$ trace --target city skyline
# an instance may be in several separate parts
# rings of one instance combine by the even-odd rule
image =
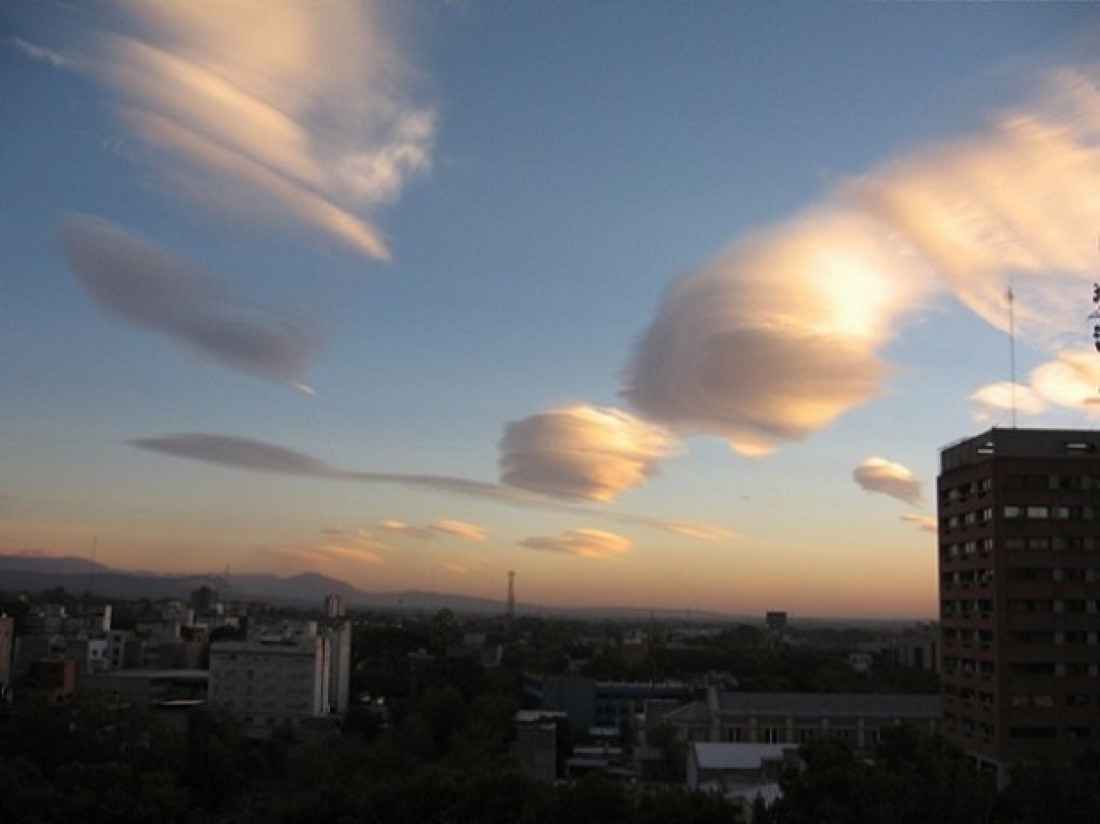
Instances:
[[[159,571],[323,572],[368,591],[435,590],[500,599],[513,569],[524,602],[931,619],[937,612],[935,481],[940,447],[993,426],[1091,428],[1096,420],[1100,365],[1086,317],[1100,266],[1100,94],[1096,64],[1100,13],[1084,4],[637,4],[301,3],[15,3],[0,12],[0,93],[6,101],[3,161],[4,319],[1,325],[0,554],[90,555],[113,567]]]

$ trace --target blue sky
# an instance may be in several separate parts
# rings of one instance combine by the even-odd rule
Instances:
[[[1100,100],[1095,66],[1099,13],[1088,4],[759,3],[188,3],[12,3],[0,13],[2,316],[0,327],[0,552],[90,556],[111,565],[167,571],[322,571],[375,591],[434,588],[502,598],[510,569],[522,602],[919,617],[935,615],[934,482],[939,447],[991,425],[1018,425],[1092,427],[1098,373],[1085,316],[1098,270]],[[1006,288],[1013,289],[1017,389],[1012,393]]]

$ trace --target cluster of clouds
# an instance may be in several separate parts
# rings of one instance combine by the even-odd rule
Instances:
[[[205,433],[180,433],[153,437],[130,439],[127,444],[141,450],[238,470],[358,483],[396,485],[423,491],[480,499],[515,507],[557,512],[613,523],[641,527],[702,540],[717,541],[729,540],[735,537],[730,531],[716,525],[656,517],[633,513],[592,508],[581,502],[569,502],[503,485],[480,482],[451,476],[408,473],[385,473],[344,469],[297,451],[256,439]],[[443,519],[426,526],[416,526],[397,521],[383,521],[377,525],[381,530],[422,538],[435,534],[443,534],[468,540],[482,540],[486,534],[480,527],[453,519]]]
[[[151,151],[157,173],[174,191],[194,200],[202,211],[252,221],[265,218],[309,228],[370,259],[385,260],[391,255],[383,236],[367,215],[397,197],[411,179],[429,173],[437,115],[412,99],[413,71],[402,55],[377,3],[339,0],[326,4],[323,15],[307,0],[229,0],[217,3],[118,1],[116,28],[93,31],[88,48],[72,56],[17,37],[7,41],[28,57],[96,78],[110,94],[121,123]],[[173,339],[209,360],[252,376],[306,389],[304,374],[325,338],[315,322],[261,309],[232,294],[221,276],[199,270],[124,228],[85,218],[66,223],[60,233],[63,250],[79,282],[107,314]]]
[[[1014,108],[998,112],[967,135],[918,148],[837,185],[820,200],[789,220],[736,241],[729,249],[673,282],[628,363],[620,395],[645,421],[665,427],[660,453],[639,446],[649,476],[663,453],[674,453],[677,436],[708,435],[724,439],[735,452],[755,458],[816,435],[845,413],[882,395],[895,369],[883,353],[888,344],[939,299],[952,297],[994,327],[1015,333],[1050,353],[1050,360],[1031,371],[1027,384],[991,383],[974,391],[975,419],[986,422],[1009,408],[1031,416],[1055,406],[1086,410],[1097,407],[1100,366],[1082,328],[1065,320],[1078,318],[1094,264],[1091,242],[1100,210],[1100,93],[1094,79],[1074,69],[1058,69],[1047,74],[1036,93]],[[557,476],[573,467],[536,452],[514,448],[514,423],[505,439],[506,477],[551,493],[584,491],[581,472],[564,485]],[[879,457],[858,464],[852,478],[863,488],[916,506],[923,502],[919,484],[907,468]],[[568,455],[591,440],[591,428],[557,416],[553,455]],[[606,501],[615,487],[604,486],[597,495]],[[927,529],[922,515],[905,518]],[[607,415],[634,414],[603,408]],[[584,472],[598,474],[593,463]]]
[[[127,31],[102,32],[90,68],[113,95],[119,115],[133,134],[167,157],[162,169],[176,188],[219,210],[232,203],[250,217],[260,211],[283,215],[330,236],[369,258],[386,259],[390,253],[379,230],[361,212],[395,198],[410,177],[429,171],[436,118],[432,109],[415,105],[406,91],[413,75],[385,22],[378,3],[338,0],[326,4],[323,14],[308,0],[268,3],[263,0],[234,0],[212,4],[172,1],[118,0],[130,25]]]
[[[348,471],[270,444],[218,435],[188,435],[132,440],[140,448],[239,468],[406,486],[536,507],[610,502],[657,474],[661,461],[680,453],[684,436],[721,437],[736,453],[754,458],[807,439],[885,391],[894,369],[884,353],[889,343],[934,302],[949,296],[998,329],[1007,328],[1006,289],[1011,286],[1016,331],[1051,355],[1021,384],[990,383],[972,393],[979,420],[1009,407],[1030,416],[1053,406],[1090,408],[1100,384],[1100,364],[1080,351],[1082,332],[1063,320],[1080,316],[1080,295],[1093,265],[1092,238],[1100,205],[1100,93],[1093,78],[1069,68],[1049,72],[1037,92],[962,136],[926,145],[837,184],[819,200],[787,221],[743,238],[672,284],[628,361],[619,395],[629,410],[581,403],[556,407],[507,424],[499,446],[499,485],[452,477]],[[307,0],[239,0],[216,4],[119,0],[133,26],[98,36],[98,53],[84,66],[111,90],[121,120],[146,144],[172,161],[162,165],[175,187],[205,203],[288,216],[370,258],[386,259],[390,250],[365,213],[396,198],[410,179],[430,171],[436,114],[411,102],[409,68],[374,4],[336,0],[319,15]],[[176,340],[231,369],[298,387],[324,336],[297,317],[253,305],[212,275],[189,266],[118,226],[80,218],[65,225],[60,239],[77,279],[105,312]],[[852,470],[855,484],[914,506],[923,502],[919,483],[904,466],[873,457]],[[629,541],[599,530],[580,529],[523,545],[585,557],[610,557],[630,551]],[[729,537],[718,527],[605,512],[602,516],[703,538]],[[422,537],[447,531],[442,522],[424,527],[390,524],[381,529]],[[69,68],[73,62],[21,40],[24,53]],[[925,529],[922,516],[903,516]]]

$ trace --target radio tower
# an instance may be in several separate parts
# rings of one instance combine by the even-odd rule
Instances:
[[[507,601],[507,618],[509,625],[513,621],[515,610],[515,598],[514,587],[515,571],[508,571],[508,578]]]

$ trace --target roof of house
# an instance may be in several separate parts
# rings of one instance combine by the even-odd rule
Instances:
[[[691,742],[691,756],[700,770],[758,770],[764,761],[781,759],[786,751],[797,750],[797,744],[736,743],[724,742]]]
[[[742,714],[801,716],[876,716],[906,718],[938,716],[940,711],[938,694],[824,693],[757,692],[723,691],[718,694],[721,712]]]
[[[663,715],[664,722],[691,724],[705,724],[710,722],[710,711],[705,701],[694,701],[667,712]]]

